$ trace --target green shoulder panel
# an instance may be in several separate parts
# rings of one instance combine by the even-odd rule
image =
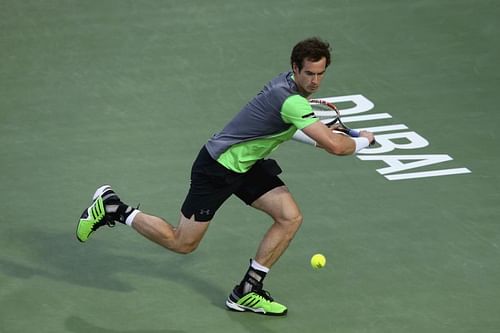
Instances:
[[[286,99],[282,106],[281,110],[281,114],[283,119],[286,123],[293,124],[296,128],[301,129],[314,123],[319,120],[314,114],[312,108],[306,98],[299,95],[292,95]]]

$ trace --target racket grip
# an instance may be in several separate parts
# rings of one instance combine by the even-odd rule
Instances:
[[[347,134],[352,137],[358,137],[360,136],[360,132],[356,130],[350,129],[349,129]]]

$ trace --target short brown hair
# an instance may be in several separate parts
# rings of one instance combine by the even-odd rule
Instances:
[[[328,42],[324,41],[317,37],[312,37],[301,41],[297,43],[294,47],[292,51],[290,60],[292,68],[294,64],[296,64],[300,72],[302,68],[304,59],[307,59],[315,62],[321,60],[324,56],[326,59],[326,67],[328,67],[331,61],[330,46]]]

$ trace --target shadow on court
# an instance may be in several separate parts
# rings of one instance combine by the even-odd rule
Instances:
[[[66,329],[70,332],[79,333],[86,333],[90,332],[95,333],[153,333],[182,333],[186,331],[164,329],[158,330],[142,330],[114,330],[96,326],[90,323],[85,321],[79,317],[71,316],[65,321],[65,325]]]
[[[65,232],[53,232],[32,229],[28,231],[14,230],[8,236],[10,241],[19,240],[15,247],[23,246],[23,254],[16,257],[0,258],[2,273],[16,279],[27,279],[41,277],[83,288],[92,288],[127,293],[136,290],[132,280],[128,281],[124,276],[133,275],[164,279],[186,286],[207,299],[214,306],[222,311],[221,315],[231,321],[235,328],[239,327],[247,332],[273,333],[278,331],[272,329],[273,322],[286,319],[282,317],[269,317],[251,313],[238,313],[227,310],[223,304],[228,291],[217,286],[208,279],[204,279],[202,274],[197,274],[190,266],[188,257],[165,252],[165,256],[158,256],[158,252],[152,253],[152,259],[147,259],[147,251],[139,257],[118,254],[120,247],[127,244],[126,240],[101,239],[91,240],[92,244],[81,244],[74,238],[73,230]],[[62,322],[66,332],[79,333],[93,332],[98,333],[183,333],[184,331],[173,329],[136,329],[124,330],[99,326],[90,319],[71,314]],[[5,241],[6,235],[1,235],[0,239]]]
[[[247,312],[243,313],[228,311],[228,316],[231,321],[235,324],[239,325],[243,328],[245,332],[249,332],[270,333],[280,332],[282,330],[273,329],[267,326],[267,325],[271,324],[276,321],[287,320],[286,317],[274,316],[268,316]]]
[[[21,240],[17,247],[23,247],[23,252],[29,254],[16,257],[0,258],[0,265],[4,274],[21,279],[26,279],[38,276],[80,286],[120,292],[129,292],[135,290],[135,286],[120,276],[129,274],[164,279],[187,286],[206,298],[216,306],[223,308],[223,302],[229,290],[223,290],[201,275],[194,274],[190,269],[187,257],[167,252],[159,260],[157,253],[153,254],[154,259],[148,259],[144,256],[138,257],[117,254],[122,247],[128,245],[124,239],[122,242],[101,240],[92,242],[92,244],[80,244],[75,238],[72,230],[64,233],[30,229],[29,231],[16,230],[9,234],[9,239]]]

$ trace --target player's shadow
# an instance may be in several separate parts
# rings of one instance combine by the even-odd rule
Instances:
[[[71,316],[65,320],[65,327],[68,332],[77,333],[86,333],[90,332],[95,333],[167,333],[184,333],[184,331],[170,329],[152,330],[146,330],[142,329],[138,330],[116,330],[97,326],[88,322],[77,316]],[[248,332],[273,333],[278,332],[266,326],[267,321],[279,320],[279,317],[263,317],[256,318],[258,315],[250,313],[242,313],[228,312],[231,320],[241,326]]]
[[[200,258],[172,254],[165,251],[164,255],[150,248],[145,251],[152,251],[151,259],[129,255],[118,255],[120,247],[127,246],[127,241],[123,239],[116,240],[106,237],[105,241],[92,239],[90,244],[81,244],[74,238],[73,229],[66,233],[45,231],[32,228],[27,231],[17,230],[10,232],[9,239],[19,239],[19,245],[24,247],[27,259],[0,258],[0,265],[2,273],[21,279],[26,279],[36,276],[40,276],[81,286],[123,292],[133,291],[135,286],[119,276],[125,274],[148,276],[155,278],[164,278],[179,284],[187,285],[199,294],[205,296],[214,306],[225,309],[224,300],[227,295],[227,290],[223,290],[208,279],[204,279],[202,274],[196,274],[189,270],[190,262],[198,262]],[[117,332],[132,333],[183,333],[178,330],[128,330],[124,331],[100,327],[77,316],[70,316],[65,321],[66,331],[76,333],[92,332],[101,333],[113,333]],[[267,326],[268,321],[279,320],[279,317],[267,317],[250,313],[239,313],[227,311],[228,319],[250,332],[255,331],[267,333],[276,332]]]
[[[66,233],[56,232],[48,232],[41,229],[32,228],[27,231],[15,230],[9,233],[9,239],[2,243],[15,239],[19,240],[18,247],[23,249],[22,252],[28,254],[14,258],[0,257],[0,265],[2,273],[18,278],[29,278],[33,276],[40,276],[81,286],[123,292],[134,291],[134,286],[119,276],[123,273],[164,279],[188,286],[211,301],[215,305],[221,307],[228,291],[223,290],[208,279],[204,279],[203,275],[193,274],[189,267],[191,262],[197,262],[195,257],[178,255],[165,251],[164,255],[157,252],[152,252],[153,259],[147,259],[143,256],[125,255],[116,254],[122,249],[127,246],[127,242],[122,239],[118,241],[97,241],[92,238],[92,244],[80,244],[74,236],[74,230],[70,230]]]
[[[84,320],[80,318],[75,316],[70,316],[65,322],[65,326],[68,332],[79,333],[90,333],[88,332],[97,333],[184,333],[184,331],[167,329],[155,330],[146,330],[142,329],[138,330],[116,330],[99,327]]]

